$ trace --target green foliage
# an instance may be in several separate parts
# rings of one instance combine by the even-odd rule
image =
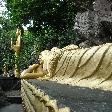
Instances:
[[[87,10],[94,0],[75,0],[77,1],[71,0],[7,0],[7,2],[6,6],[9,12],[8,15],[10,15],[10,20],[2,17],[0,19],[0,26],[1,24],[0,33],[0,46],[1,44],[0,53],[0,59],[2,60],[0,66],[0,70],[4,64],[5,63],[6,63],[8,67],[12,69],[14,66],[14,53],[10,48],[10,40],[12,37],[14,41],[15,39],[15,31],[16,31],[15,27],[18,25],[25,25],[29,24],[28,31],[25,31],[23,36],[22,37],[22,45],[20,57],[20,66],[22,69],[37,61],[37,57],[39,53],[43,50],[47,49],[51,49],[53,47],[62,47],[74,42],[76,37],[74,32],[73,29],[74,24],[74,20],[76,13],[82,11],[80,12]]]
[[[34,32],[40,31],[42,28],[42,26],[44,26],[48,25],[54,28],[59,31],[62,31],[68,29],[69,26],[70,28],[72,24],[73,26],[73,22],[75,14],[79,11],[82,11],[87,10],[88,6],[95,0],[76,0],[78,1],[70,0],[7,0],[7,7],[10,12],[10,15],[15,24],[26,24],[30,23],[30,19],[31,20],[33,21],[33,25],[30,29]]]
[[[74,16],[74,11],[73,4],[71,4],[72,0],[71,2],[67,1],[53,0],[21,0],[7,0],[7,5],[8,9],[11,13],[10,14],[12,19],[14,23],[19,24],[26,24],[30,23],[30,20],[33,20],[33,27],[29,28],[34,32],[36,32],[42,29],[42,25],[43,26],[49,25],[57,29],[58,31],[67,28],[67,24],[71,23],[70,22],[71,16]]]
[[[15,57],[14,52],[11,48],[11,38],[13,38],[13,42],[15,43],[16,39],[16,29],[15,27],[10,20],[2,17],[0,19],[0,46],[0,72],[3,68],[4,64],[6,65],[8,70],[13,70],[15,65]],[[22,70],[24,67],[28,67],[30,64],[35,63],[35,62],[37,55],[37,44],[33,35],[27,31],[25,31],[23,36],[22,37],[22,45],[20,57],[20,65],[19,65]]]
[[[31,64],[35,63],[37,59],[37,53],[38,53],[37,49],[37,45],[38,45],[35,40],[37,38],[34,38],[34,37],[30,32],[26,31],[24,32],[24,36],[22,36],[22,42],[20,56],[20,65],[21,69],[22,69],[29,66]]]
[[[37,43],[39,47],[39,51],[43,50],[44,49],[51,48],[54,46],[62,47],[66,45],[71,43],[74,38],[75,41],[75,32],[70,33],[73,31],[74,21],[76,13],[82,11],[80,12],[87,10],[94,0],[76,0],[78,1],[70,0],[7,0],[7,7],[10,13],[11,20],[16,24],[22,24],[27,25],[25,24],[30,24],[29,28],[29,31],[33,33],[37,39],[38,43]]]
[[[2,17],[0,17],[0,27],[1,25],[0,30],[0,61],[1,59],[0,64],[0,71],[2,69],[4,64],[5,64],[11,69],[13,67],[14,63],[14,57],[13,57],[11,49],[10,50],[11,46],[10,48],[11,44],[10,46],[11,37],[14,37],[15,34],[14,27],[10,20]]]

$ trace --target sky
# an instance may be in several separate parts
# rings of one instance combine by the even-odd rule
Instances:
[[[4,0],[0,0],[0,17],[4,15],[1,14],[5,11],[7,11],[7,9],[6,9]],[[24,31],[25,30],[27,30],[27,28],[29,25],[24,26],[23,24]],[[1,26],[0,25],[0,27],[1,27]]]
[[[2,12],[7,11],[6,7],[5,6],[5,2],[2,0],[0,0],[0,16],[2,16]]]

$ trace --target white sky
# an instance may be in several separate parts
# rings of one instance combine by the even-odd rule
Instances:
[[[2,14],[4,11],[8,11],[7,10],[5,6],[5,2],[2,1],[4,0],[0,0],[0,16],[2,16]]]
[[[7,9],[5,6],[6,2],[5,4],[4,0],[0,0],[0,16],[3,16],[2,13],[8,10]],[[24,30],[27,30],[27,27],[31,26],[29,25],[31,24],[27,24],[26,26],[23,25]],[[33,21],[30,21],[32,25],[33,25]],[[0,27],[1,27],[1,26],[0,25]]]
[[[1,14],[5,11],[7,11],[6,7],[5,6],[5,2],[2,0],[0,0],[0,16],[4,16]],[[26,26],[23,26],[24,30],[27,30],[27,26],[28,28],[27,24]],[[1,27],[1,26],[0,25],[0,27]]]

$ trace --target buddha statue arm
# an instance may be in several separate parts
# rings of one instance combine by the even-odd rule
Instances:
[[[29,66],[29,68],[23,71],[21,74],[20,78],[23,79],[35,79],[36,78],[45,76],[46,72],[44,71],[43,70],[42,65],[36,64],[32,64],[34,65]]]

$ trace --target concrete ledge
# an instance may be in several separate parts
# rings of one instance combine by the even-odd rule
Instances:
[[[62,104],[60,105],[59,106],[57,100],[53,99],[52,98],[52,97],[46,94],[45,93],[45,92],[40,89],[37,89],[39,88],[32,85],[25,80],[22,80],[21,83],[21,94],[23,102],[24,106],[25,104],[25,110],[26,108],[27,112],[44,112],[42,111],[47,112],[70,112],[70,109]]]
[[[12,77],[0,77],[0,86],[3,91],[16,90],[20,89],[21,87],[20,79]]]

